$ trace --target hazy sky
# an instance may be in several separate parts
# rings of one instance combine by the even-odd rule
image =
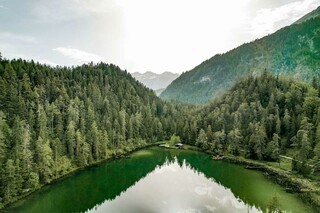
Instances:
[[[320,4],[320,0],[26,0],[0,0],[0,50],[5,58],[18,58],[33,59],[40,62],[55,65],[76,65],[93,61],[103,61],[116,64],[130,72],[140,72],[151,71],[159,73],[166,71],[180,73],[191,69],[203,61],[218,53],[223,53],[240,45],[273,32],[280,28],[292,23],[307,13],[317,8]]]

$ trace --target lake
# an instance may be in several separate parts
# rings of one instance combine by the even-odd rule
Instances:
[[[136,213],[163,213],[216,212],[220,213],[245,212],[266,212],[266,208],[273,196],[277,195],[281,204],[281,209],[288,212],[307,213],[315,212],[310,207],[306,205],[294,194],[288,193],[282,188],[268,179],[260,172],[246,169],[242,166],[220,161],[215,161],[205,153],[194,151],[167,149],[154,147],[132,153],[128,158],[110,161],[101,164],[78,172],[38,191],[6,208],[3,212],[49,213],[54,212],[96,212],[125,213],[129,212]]]

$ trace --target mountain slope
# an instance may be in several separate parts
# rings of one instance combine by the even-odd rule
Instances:
[[[184,127],[178,130],[178,134],[183,142],[195,145],[211,153],[215,156],[224,156],[229,159],[230,154],[241,157],[235,157],[236,162],[249,162],[243,158],[267,161],[274,161],[274,163],[262,164],[248,164],[261,169],[265,165],[274,167],[270,170],[285,172],[295,176],[280,176],[278,180],[292,179],[292,188],[302,193],[311,205],[317,207],[320,213],[320,188],[319,184],[320,166],[320,89],[319,84],[315,81],[311,84],[282,76],[273,76],[268,72],[264,72],[258,77],[250,76],[239,81],[229,90],[209,104],[184,116]],[[296,173],[303,174],[304,178],[297,178]],[[292,157],[292,162],[288,161]]]
[[[177,132],[185,143],[194,144],[205,150],[208,150],[218,155],[224,155],[228,152],[234,155],[241,155],[249,158],[270,161],[275,161],[279,160],[279,154],[288,155],[298,160],[295,169],[302,173],[311,173],[308,163],[315,166],[315,172],[320,173],[320,164],[316,162],[320,159],[320,88],[318,82],[315,82],[311,85],[291,78],[274,76],[267,72],[263,72],[259,77],[249,77],[238,82],[221,97],[184,117],[185,121],[185,126]]]
[[[218,95],[220,91],[224,91],[235,83],[237,79],[250,75],[259,75],[262,71],[267,70],[275,74],[287,74],[309,80],[315,75],[319,75],[320,61],[320,17],[316,17],[305,21],[300,24],[294,24],[263,38],[240,46],[222,55],[216,55],[210,59],[205,61],[190,71],[183,73],[180,77],[173,81],[160,96],[165,99],[173,99],[185,102],[202,104],[207,102],[214,97]]]
[[[136,72],[131,74],[132,76],[149,88],[154,89],[152,90],[157,90],[166,88],[171,82],[179,76],[179,74],[169,72],[165,72],[161,74],[159,74],[151,72],[147,72],[143,73]]]
[[[299,24],[300,24],[304,22],[313,18],[319,17],[320,15],[320,5],[318,8],[304,16],[294,23]]]
[[[162,88],[160,89],[154,90],[154,92],[155,92],[157,96],[161,96],[160,95],[165,89],[166,88]]]

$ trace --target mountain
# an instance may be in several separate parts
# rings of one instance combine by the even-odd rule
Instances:
[[[197,107],[195,111],[189,111],[179,122],[183,123],[183,127],[176,130],[181,139],[184,143],[195,145],[202,149],[207,151],[215,156],[225,156],[230,154],[249,159],[278,162],[283,156],[294,159],[286,169],[289,173],[292,170],[294,174],[312,175],[319,178],[320,170],[320,86],[316,80],[311,84],[286,76],[275,76],[268,72],[263,72],[260,76],[256,77],[250,76],[239,81],[230,89],[221,96],[205,106]],[[311,203],[316,203],[319,208],[320,193],[314,193],[310,196],[306,194],[306,197],[310,197]],[[314,179],[314,184],[318,184],[319,179]],[[283,165],[280,167],[283,172]],[[314,189],[306,187],[310,190]]]
[[[313,18],[319,17],[320,15],[320,5],[318,8],[304,16],[294,23],[299,24],[300,24]]]
[[[142,146],[166,139],[174,133],[176,126],[174,115],[178,110],[156,96],[152,90],[147,88],[137,81],[128,73],[116,66],[103,63],[94,65],[89,64],[71,68],[65,67],[52,67],[22,60],[8,60],[0,58],[0,207],[16,200],[24,195],[36,190],[42,186],[79,168],[94,164],[110,157],[120,155]]]
[[[149,72],[142,73],[136,72],[131,74],[132,76],[149,88],[153,89],[154,90],[164,89],[175,79],[180,75],[178,74],[169,72],[165,72],[161,74],[154,73],[149,71]]]
[[[206,103],[232,86],[237,80],[250,75],[259,75],[266,70],[278,75],[287,74],[303,79],[308,80],[312,79],[315,74],[319,78],[320,60],[320,16],[313,15],[319,13],[319,8],[303,18],[300,22],[281,29],[274,33],[263,38],[242,45],[226,53],[217,55],[205,61],[191,70],[180,75],[181,76],[172,82],[160,96],[164,99],[174,99],[183,102],[195,103],[200,104]]]
[[[155,92],[157,96],[161,96],[160,95],[165,89],[166,88],[162,88],[160,89],[154,90],[154,92]]]

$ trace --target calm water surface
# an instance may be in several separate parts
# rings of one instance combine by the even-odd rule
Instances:
[[[172,150],[155,147],[130,154],[130,159],[122,159],[105,163],[77,173],[39,191],[7,208],[4,212],[48,213],[53,212],[76,212],[145,213],[166,213],[213,212],[217,213],[248,212],[265,212],[267,204],[276,193],[279,198],[282,209],[288,212],[299,213],[309,213],[316,212],[300,201],[295,194],[286,193],[283,189],[266,178],[259,172],[245,169],[241,166],[223,162],[211,160],[209,155],[194,151]]]

